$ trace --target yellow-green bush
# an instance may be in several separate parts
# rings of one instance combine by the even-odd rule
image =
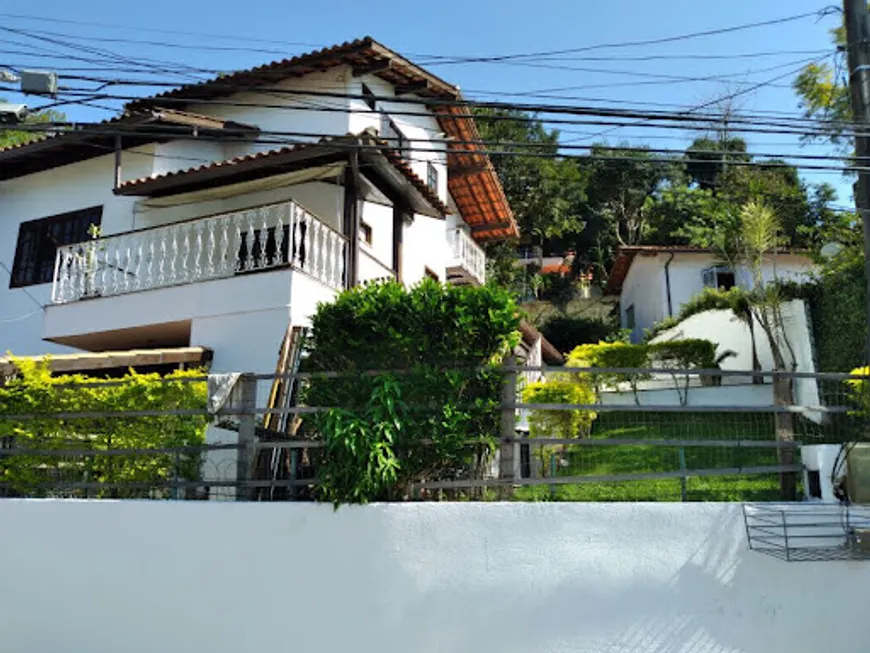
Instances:
[[[533,409],[529,412],[529,424],[530,438],[561,438],[566,440],[588,436],[593,423],[597,416],[595,411],[584,409],[563,409],[559,410]],[[523,389],[522,397],[525,404],[594,404],[596,399],[595,393],[588,383],[578,379],[559,378],[530,384]],[[543,470],[547,469],[546,461],[558,449],[558,445],[542,445],[534,447],[534,453],[540,461]]]
[[[24,359],[14,359],[18,374],[0,386],[0,437],[15,448],[35,452],[0,457],[0,486],[10,492],[32,496],[51,494],[50,485],[67,483],[146,484],[160,485],[177,478],[193,480],[200,476],[201,452],[137,453],[118,455],[93,455],[106,450],[133,449],[160,449],[196,446],[204,443],[208,418],[205,413],[207,390],[205,382],[191,382],[186,379],[203,376],[201,371],[179,371],[161,378],[159,374],[139,374],[132,372],[119,379],[102,379],[79,375],[52,377],[47,362],[39,363]],[[203,410],[203,414],[127,417],[125,411]],[[149,492],[140,487],[128,490],[120,488],[99,492],[103,495],[124,496],[143,496]],[[94,413],[98,412],[119,413],[111,416],[57,418],[56,413]],[[84,453],[74,456],[39,455],[42,450],[76,450]],[[36,416],[28,419],[15,418],[24,415]]]

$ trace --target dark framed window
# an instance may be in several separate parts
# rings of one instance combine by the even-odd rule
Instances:
[[[734,271],[728,267],[720,266],[714,266],[706,269],[702,271],[702,280],[705,287],[710,287],[725,290],[729,290],[736,286],[736,279]]]
[[[427,162],[427,185],[432,191],[437,193],[438,189],[438,170],[431,162]]]
[[[360,225],[360,237],[367,245],[372,245],[373,237],[373,230],[371,226],[366,222],[362,221]]]
[[[368,107],[373,111],[377,111],[377,102],[375,98],[376,96],[366,84],[362,84],[362,92],[363,100]]]
[[[12,288],[52,282],[53,278],[57,247],[91,240],[91,227],[98,228],[101,224],[103,206],[96,206],[67,213],[25,222],[20,225],[10,284]]]

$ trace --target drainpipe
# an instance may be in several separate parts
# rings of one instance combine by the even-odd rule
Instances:
[[[665,264],[664,268],[666,287],[667,306],[669,318],[673,315],[672,305],[671,290],[669,271],[669,267],[675,256],[675,252],[671,252],[669,258]]]

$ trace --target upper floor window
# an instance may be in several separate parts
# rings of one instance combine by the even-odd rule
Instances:
[[[372,227],[367,223],[361,220],[360,229],[360,237],[367,245],[372,245],[373,237],[373,231]]]
[[[19,287],[51,282],[53,279],[57,247],[91,240],[92,229],[101,226],[102,206],[97,206],[49,217],[25,222],[20,225],[11,278],[10,287]]]
[[[400,152],[403,157],[408,158],[409,141],[397,126],[393,120],[384,115],[384,126],[382,135],[389,145]]]
[[[427,165],[427,185],[433,192],[438,193],[438,171],[436,167],[430,162]]]
[[[702,271],[703,286],[707,287],[716,288],[724,290],[729,290],[737,285],[734,271],[728,267],[722,266],[713,266]]]
[[[375,94],[371,90],[366,84],[362,84],[362,92],[363,100],[368,107],[373,111],[377,111],[377,103]]]

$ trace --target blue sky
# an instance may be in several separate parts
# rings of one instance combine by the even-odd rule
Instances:
[[[288,55],[366,35],[417,60],[426,55],[491,55],[559,49],[658,38],[768,20],[819,10],[829,5],[819,0],[733,0],[729,2],[611,0],[529,1],[507,0],[441,0],[427,3],[392,0],[305,2],[257,0],[228,4],[159,0],[142,3],[119,3],[107,0],[43,0],[37,6],[17,3],[0,11],[63,20],[128,26],[124,29],[0,16],[0,27],[49,32],[45,37],[65,40],[94,37],[159,41],[169,44],[252,47],[273,50]],[[831,49],[828,30],[838,24],[838,15],[817,21],[813,18],[727,34],[653,46],[594,50],[574,57],[596,57],[603,60],[564,60],[550,62],[570,69],[488,63],[430,66],[431,71],[462,87],[468,97],[554,103],[555,99],[504,95],[534,92],[565,96],[568,103],[656,108],[653,102],[672,107],[693,106],[796,69],[804,61]],[[154,45],[83,40],[78,43],[108,49],[126,57],[158,59],[202,68],[226,70],[247,67],[282,57],[278,54],[237,51],[202,51]],[[70,50],[60,45],[34,41],[23,35],[1,32],[0,37],[0,65],[58,67],[79,65],[60,55]],[[790,76],[769,87],[744,95],[737,106],[744,111],[797,112],[797,100],[789,87]],[[629,141],[658,147],[681,148],[695,136],[691,132],[667,131],[642,127],[614,131],[605,137],[611,142]],[[799,148],[795,137],[763,134],[747,138],[755,152],[828,153],[827,147]],[[837,172],[804,174],[810,181],[827,181],[839,188],[841,205],[850,203],[848,184]],[[573,126],[563,137],[579,144],[591,143],[603,128]],[[110,113],[72,106],[64,109],[73,120],[92,120],[108,117]],[[690,82],[650,77],[644,75],[699,77],[728,75],[728,79]],[[776,55],[721,59],[705,58],[712,56],[772,52]],[[51,51],[36,57],[12,52],[33,52],[33,45]],[[147,30],[168,30],[211,35],[169,34]]]

